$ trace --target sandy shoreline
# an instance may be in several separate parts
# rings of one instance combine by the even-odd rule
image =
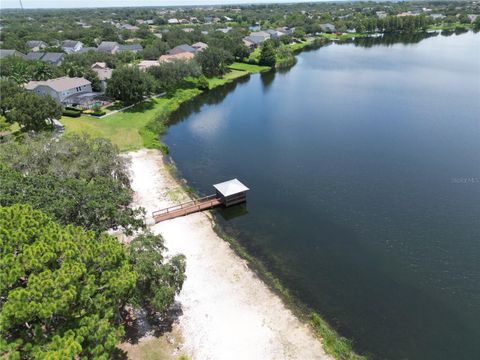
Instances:
[[[237,256],[225,241],[220,238],[212,229],[211,219],[204,212],[171,220],[152,226],[152,231],[163,235],[170,254],[181,253],[187,257],[187,279],[177,300],[181,304],[183,313],[180,317],[177,326],[183,338],[179,351],[193,359],[326,359],[330,359],[308,326],[300,322],[282,302],[247,266],[244,260]],[[132,187],[135,192],[134,205],[144,207],[147,211],[147,217],[151,216],[151,212],[187,199],[186,195],[165,167],[161,153],[155,150],[141,150],[127,154],[131,160],[131,171]]]

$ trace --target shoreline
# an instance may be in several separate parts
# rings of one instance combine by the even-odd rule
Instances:
[[[214,229],[212,217],[207,211],[170,220],[151,226],[152,231],[163,235],[169,254],[182,253],[187,257],[187,279],[177,300],[181,306],[181,314],[174,325],[174,330],[181,333],[183,340],[177,347],[178,354],[184,354],[193,359],[223,359],[227,358],[252,359],[334,359],[323,349],[322,340],[318,338],[311,326],[303,322],[286,306],[282,300],[248,265]],[[168,165],[160,151],[143,149],[125,154],[131,159],[130,167],[132,188],[135,192],[133,206],[143,206],[147,212],[147,218],[152,217],[150,212],[189,199],[183,185],[169,172]]]

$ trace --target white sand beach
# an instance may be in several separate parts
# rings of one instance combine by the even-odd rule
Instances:
[[[249,269],[244,260],[237,256],[227,243],[213,231],[210,217],[205,213],[199,213],[167,221],[152,226],[152,231],[163,235],[170,254],[183,253],[187,260],[186,280],[178,299],[183,311],[176,326],[182,335],[183,342],[180,346],[180,352],[192,359],[259,359],[263,360],[274,359],[333,359],[323,349],[320,342],[307,325],[303,324],[261,280]],[[141,150],[127,154],[131,159],[131,171],[132,187],[135,192],[134,206],[143,206],[147,211],[147,216],[151,216],[151,212],[187,199],[184,192],[165,167],[162,155],[158,150]]]

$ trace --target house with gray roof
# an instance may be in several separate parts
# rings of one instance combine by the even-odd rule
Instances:
[[[98,52],[103,52],[107,53],[114,54],[117,52],[118,52],[120,45],[116,42],[104,41],[102,42],[101,42],[97,49]]]
[[[168,55],[179,55],[177,54],[188,52],[194,54],[196,53],[196,49],[191,46],[187,44],[181,44],[183,45],[179,45],[173,48],[168,51],[167,52]]]
[[[86,53],[90,51],[95,51],[93,52],[97,51],[97,48],[93,47],[84,47],[78,51],[77,54],[81,54]]]
[[[26,56],[22,53],[16,50],[12,49],[0,49],[0,58],[4,58],[10,56],[15,56],[24,58],[22,57]]]
[[[43,41],[39,40],[31,40],[26,42],[26,48],[30,51],[34,51],[32,52],[39,51],[49,46],[48,45],[48,44]]]
[[[61,65],[62,62],[64,58],[65,53],[41,52],[29,52],[25,57],[25,59],[32,61],[36,61],[38,60],[58,66]]]
[[[143,48],[141,44],[131,44],[127,45],[119,45],[119,49],[118,50],[119,52],[124,51],[128,51],[133,53],[137,53],[143,50]]]
[[[33,61],[40,60],[45,54],[46,53],[40,52],[29,52],[24,58],[27,60]]]
[[[262,43],[271,38],[271,35],[268,33],[264,31],[260,31],[258,32],[253,32],[248,36],[243,39],[247,41],[248,42],[253,44],[256,46]]]
[[[84,78],[68,77],[62,77],[43,81],[30,81],[25,85],[25,89],[31,91],[43,96],[50,95],[57,101],[61,103],[65,101],[68,97],[76,94],[92,92],[91,82]]]
[[[327,24],[320,24],[320,27],[322,31],[328,33],[332,33],[336,32],[336,29],[334,25],[329,23],[325,23]]]
[[[62,44],[62,49],[68,54],[74,53],[79,51],[82,49],[83,45],[83,43],[79,41],[71,40],[64,40]]]

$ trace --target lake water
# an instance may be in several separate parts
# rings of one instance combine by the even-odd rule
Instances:
[[[356,351],[382,359],[480,359],[480,34],[468,33],[446,37],[439,35],[414,43],[381,45],[380,41],[366,43],[367,47],[352,44],[328,46],[300,54],[296,66],[286,72],[257,75],[205,94],[181,108],[164,138],[181,174],[201,194],[212,193],[212,184],[236,177],[251,188],[246,206],[217,212],[221,225],[259,259],[304,303],[321,314],[343,335],[353,340]]]

